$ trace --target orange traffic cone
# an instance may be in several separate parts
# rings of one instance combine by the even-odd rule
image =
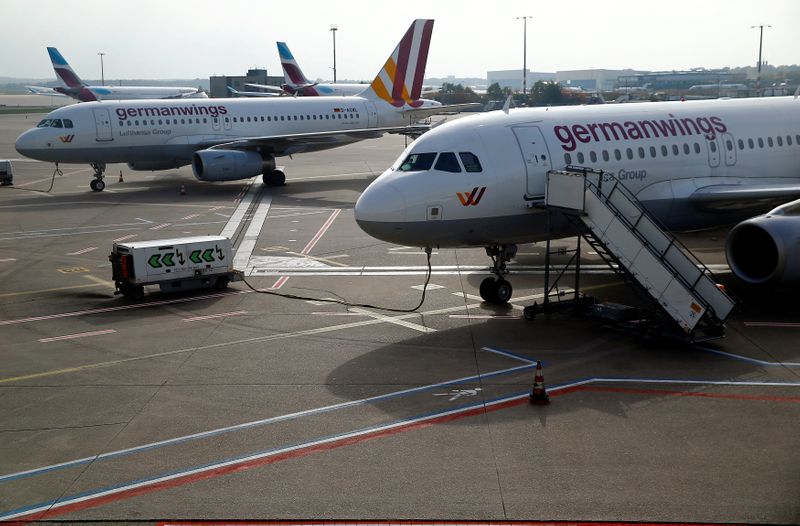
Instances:
[[[118,182],[120,183],[124,182],[123,177],[122,171],[120,169]]]
[[[186,189],[184,184],[183,183],[180,187],[180,195],[186,195]]]
[[[530,403],[534,405],[547,405],[550,403],[549,396],[546,391],[544,382],[541,362],[537,361],[534,383],[530,396]]]

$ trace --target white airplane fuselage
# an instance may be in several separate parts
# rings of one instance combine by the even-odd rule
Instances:
[[[484,246],[538,241],[547,238],[545,211],[528,206],[545,194],[546,172],[572,165],[591,167],[612,173],[668,228],[678,230],[696,229],[728,224],[752,216],[759,203],[754,199],[725,209],[703,207],[703,189],[743,187],[757,185],[800,185],[800,99],[775,98],[521,109],[470,116],[439,126],[412,143],[394,164],[367,188],[356,203],[355,216],[362,229],[378,239],[411,246]],[[409,155],[453,152],[459,163],[417,170],[407,162]],[[462,152],[477,156],[481,171],[467,171]]]
[[[123,102],[94,102],[60,108],[47,115],[44,121],[59,121],[61,127],[40,127],[26,131],[17,139],[16,149],[25,156],[44,161],[68,163],[105,163],[172,162],[177,166],[190,163],[194,152],[212,143],[230,142],[249,137],[281,136],[315,132],[338,131],[403,125],[409,123],[398,108],[357,97],[306,97],[308,98],[247,99],[154,100]],[[339,136],[326,142],[304,146],[303,151],[326,149],[360,139]],[[67,129],[66,120],[72,127]]]

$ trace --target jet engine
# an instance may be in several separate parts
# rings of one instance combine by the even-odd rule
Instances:
[[[261,154],[252,151],[208,149],[194,152],[192,162],[193,173],[198,180],[205,181],[228,181],[248,178],[275,170],[275,163],[274,158],[264,158]]]
[[[156,171],[174,169],[190,164],[184,161],[172,160],[167,160],[165,161],[136,161],[127,163],[128,168],[135,171]]]
[[[736,276],[746,282],[753,284],[778,283],[790,283],[800,281],[800,199],[779,207],[766,214],[749,219],[738,224],[731,231],[726,242],[726,255],[729,266]]]

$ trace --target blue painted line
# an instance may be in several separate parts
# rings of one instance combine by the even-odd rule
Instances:
[[[198,440],[235,432],[297,419],[390,400],[445,387],[468,383],[515,373],[533,368],[535,364],[529,364],[484,374],[476,375],[440,383],[417,387],[377,396],[363,399],[260,420],[152,443],[127,449],[102,454],[16,473],[0,476],[0,484],[17,480],[41,475],[55,471],[84,465],[94,462],[101,462],[178,444],[182,444]]]
[[[519,354],[518,354],[502,349],[490,347],[482,347],[483,350],[506,356],[514,359],[522,361],[526,363],[530,363],[535,364],[537,360],[532,360]],[[544,362],[541,363],[544,365]]]
[[[720,355],[737,360],[764,366],[773,367],[800,367],[800,363],[790,362],[771,362],[748,357],[723,351],[704,347],[698,347],[698,348],[707,352]]]

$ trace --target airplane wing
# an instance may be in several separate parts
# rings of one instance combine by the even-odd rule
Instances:
[[[246,83],[245,86],[261,89],[272,92],[279,93],[283,92],[282,88],[278,86],[258,84],[254,83]]]
[[[277,97],[281,95],[279,93],[263,92],[248,92],[238,91],[231,87],[232,86],[227,86],[228,91],[235,96],[242,97]]]
[[[330,131],[242,138],[233,141],[227,140],[208,144],[209,149],[256,150],[278,156],[291,155],[301,152],[310,147],[318,147],[328,144],[333,145],[341,143],[343,139],[362,139],[377,138],[386,133],[418,136],[430,129],[430,125],[410,125],[403,126]]]
[[[456,104],[436,106],[406,110],[403,111],[403,115],[413,119],[423,119],[435,115],[450,113],[457,113],[463,111],[480,107],[482,105],[478,103],[465,103],[463,104]]]
[[[67,95],[60,93],[56,91],[52,88],[47,87],[25,86],[30,92],[37,95],[52,96],[67,97]]]
[[[761,184],[757,185],[711,185],[697,189],[689,198],[689,202],[701,209],[711,211],[717,210],[722,211],[738,210],[756,208],[771,208],[795,199],[800,198],[800,185],[794,184]]]

